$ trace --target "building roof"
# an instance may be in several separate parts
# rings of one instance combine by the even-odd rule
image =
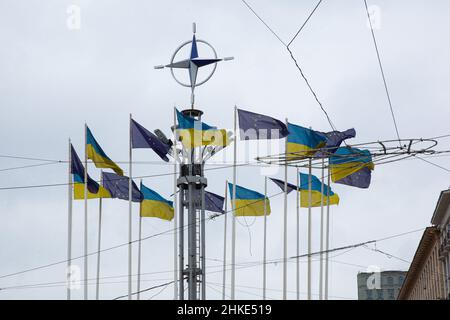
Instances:
[[[407,273],[403,284],[397,298],[399,300],[406,300],[414,287],[417,279],[424,266],[426,261],[430,254],[433,246],[438,239],[437,235],[440,233],[437,227],[433,226],[434,227],[427,227],[424,232],[417,249],[412,262],[409,269]]]
[[[407,272],[408,271],[398,270],[385,270],[378,272],[382,274],[387,273],[385,274],[394,273],[398,273],[403,274]],[[364,274],[371,275],[376,272],[375,271],[371,272],[361,272],[361,271],[357,273],[359,274]]]
[[[431,220],[431,223],[436,226],[440,225],[446,222],[442,220],[444,220],[448,207],[449,209],[450,203],[450,189],[441,192],[440,196],[437,203],[436,207]]]

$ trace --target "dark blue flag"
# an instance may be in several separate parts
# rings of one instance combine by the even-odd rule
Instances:
[[[170,149],[170,146],[162,142],[157,136],[146,129],[138,123],[131,118],[131,132],[132,148],[151,148],[162,159],[167,162],[169,161],[167,155]]]
[[[339,180],[335,181],[335,183],[337,183],[355,187],[362,188],[369,188],[371,181],[371,169],[367,167],[364,167],[358,171]]]
[[[225,213],[223,209],[224,201],[224,197],[218,195],[207,191],[205,191],[205,210],[213,212],[224,213]]]
[[[286,137],[289,133],[288,129],[285,123],[281,121],[271,117],[239,109],[238,108],[238,113],[240,133],[240,140],[256,140],[279,139]]]
[[[73,175],[74,183],[79,183],[84,184],[84,178],[85,174],[84,167],[74,148],[72,144],[71,145],[71,172]],[[97,194],[99,190],[99,184],[88,175],[87,176],[87,188],[90,193]]]
[[[102,181],[103,185],[111,194],[112,198],[116,198],[124,200],[129,200],[129,178],[125,176],[120,176],[114,173],[102,172]],[[137,186],[133,180],[132,185],[132,202],[141,202],[142,198],[142,194]]]
[[[274,183],[284,191],[285,185],[284,186],[285,182],[282,180],[277,179],[273,178],[270,178]],[[298,190],[298,189],[295,185],[288,183],[287,184],[287,193],[289,193],[294,190]]]
[[[330,154],[334,153],[344,140],[355,137],[356,133],[355,129],[351,128],[342,132],[338,131],[333,131],[325,133],[323,132],[320,133],[326,137],[326,145],[319,151],[315,154],[315,157],[321,158],[325,158],[329,156]]]

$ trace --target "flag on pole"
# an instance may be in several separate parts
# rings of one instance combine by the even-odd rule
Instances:
[[[110,193],[113,198],[117,198],[123,200],[129,200],[129,177],[123,176],[114,173],[104,172],[102,174],[102,181],[103,185]],[[142,198],[141,192],[139,190],[136,184],[132,180],[132,202],[141,202]]]
[[[311,207],[320,207],[322,204],[322,196],[323,198],[323,204],[326,205],[328,204],[328,194],[330,199],[329,204],[332,205],[339,204],[339,196],[333,192],[329,186],[325,184],[323,186],[323,195],[322,192],[322,184],[320,180],[316,176],[312,175],[311,178],[311,192],[312,196],[311,201]],[[309,180],[308,182],[309,175],[307,174],[300,173],[300,187],[299,185],[300,193],[300,207],[309,208]]]
[[[288,129],[285,123],[277,119],[264,115],[247,111],[241,109],[237,109],[239,121],[240,135],[240,140],[259,140],[280,139],[286,137],[289,133]]]
[[[355,129],[351,128],[342,132],[339,131],[323,132],[320,133],[326,137],[326,143],[324,147],[313,156],[321,158],[326,158],[333,154],[341,144],[344,140],[356,137],[356,133]]]
[[[326,145],[327,138],[323,134],[318,132],[301,126],[288,123],[288,127],[289,133],[287,140],[287,144],[286,157],[288,160],[299,159],[310,156],[314,155],[318,150],[320,148]]]
[[[85,171],[84,167],[72,144],[71,147],[71,172],[73,176],[74,188],[74,200],[84,200],[84,181]],[[87,197],[88,199],[105,198],[111,198],[111,195],[108,190],[101,186],[88,175],[87,176],[87,186],[88,192]]]
[[[270,203],[269,199],[262,194],[252,190],[236,185],[236,189],[235,210],[234,209],[235,216],[264,216],[264,206],[266,206],[266,215],[270,215],[271,210],[270,207]],[[230,182],[228,185],[231,197],[230,197],[233,201],[233,194],[232,190],[234,185]]]
[[[225,198],[219,195],[206,191],[205,192],[205,210],[213,212],[222,213],[222,214],[226,212],[223,209],[224,202]]]
[[[123,177],[123,170],[107,156],[103,150],[95,139],[88,127],[86,127],[87,133],[87,142],[86,140],[87,148],[87,153],[88,159],[92,160],[97,168],[110,168]]]
[[[368,188],[371,180],[371,171],[374,170],[374,165],[372,161],[372,157],[369,151],[348,147],[339,147],[329,160],[329,164],[331,173],[331,177],[333,182],[361,188]]]
[[[140,206],[140,217],[156,217],[165,220],[171,221],[174,217],[174,213],[173,202],[165,199],[158,193],[145,186],[141,182],[140,189],[143,197]]]
[[[273,178],[270,178],[277,186],[281,188],[282,191],[284,191],[285,186],[285,182],[282,180],[277,179]],[[289,183],[287,183],[287,193],[289,193],[294,190],[299,190],[299,188],[293,184]]]
[[[337,183],[346,185],[360,188],[364,188],[364,189],[369,187],[371,182],[371,169],[367,167],[364,167],[358,171],[351,174],[335,182]]]
[[[167,162],[169,161],[167,155],[171,147],[163,142],[154,134],[132,119],[130,119],[131,123],[131,131],[132,147],[133,149],[140,148],[150,148],[163,160]]]
[[[216,146],[227,146],[229,142],[227,131],[223,129],[217,129],[217,127],[211,126],[203,122],[197,120],[189,116],[185,115],[176,109],[178,123],[177,130],[179,138],[185,148],[193,148],[201,146],[209,145]]]

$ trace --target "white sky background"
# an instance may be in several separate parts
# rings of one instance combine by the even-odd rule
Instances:
[[[83,126],[86,121],[106,153],[115,161],[126,161],[128,156],[128,113],[149,129],[161,128],[167,133],[172,122],[172,106],[188,107],[189,91],[175,83],[167,70],[154,70],[152,66],[168,63],[173,50],[182,42],[192,38],[191,23],[197,22],[198,38],[212,42],[220,56],[235,56],[235,61],[220,63],[212,80],[196,90],[197,106],[205,111],[205,122],[222,127],[233,128],[233,105],[324,131],[331,129],[284,48],[240,1],[74,1],[0,0],[0,138],[0,154],[67,160],[67,140],[70,136],[79,155],[83,156]],[[291,48],[338,129],[356,128],[358,142],[394,139],[395,133],[380,74],[362,0],[328,1],[322,4]],[[449,1],[376,1],[368,2],[381,8],[381,24],[376,33],[401,136],[417,138],[449,134],[450,98],[448,91],[450,64],[448,13]],[[338,185],[331,186],[341,197],[341,204],[332,208],[332,248],[392,235],[428,226],[440,191],[449,187],[449,173],[417,159],[376,167],[370,189],[364,190]],[[67,187],[9,190],[0,190],[0,276],[22,270],[66,259],[67,233]],[[357,298],[356,274],[372,264],[383,269],[407,269],[408,264],[359,247],[332,259],[330,294],[332,298]],[[317,1],[249,1],[286,42],[293,36]],[[142,289],[172,279],[173,245],[171,234],[144,241],[143,273],[169,272],[143,275]],[[67,182],[67,164],[53,165],[0,172],[0,187],[61,183]],[[102,276],[125,276],[121,278],[102,279],[102,282],[121,282],[102,285],[101,298],[110,299],[127,293],[127,248],[122,248],[102,254]],[[119,200],[104,200],[103,247],[127,242],[128,202]],[[237,263],[262,260],[262,219],[257,219],[249,230],[237,223]],[[65,263],[54,267],[0,279],[0,288],[41,283],[65,282]],[[268,220],[268,259],[282,258],[282,222],[283,196],[271,198],[272,214]],[[237,271],[237,299],[261,299],[262,266]],[[65,287],[59,283],[52,287],[0,290],[0,299],[65,299]],[[379,243],[377,248],[411,261],[421,235],[417,233]],[[223,217],[207,223],[207,258],[222,259]],[[238,169],[238,184],[263,192],[263,180],[259,167],[243,167]],[[83,248],[83,202],[74,204],[74,227],[73,256],[81,256]],[[268,298],[282,298],[282,264],[268,265]],[[231,169],[208,172],[209,191],[222,194],[225,180],[232,177]],[[173,189],[172,176],[144,180],[145,184],[168,197]],[[289,195],[289,256],[295,255],[295,196]],[[172,172],[172,167],[161,163],[134,166],[134,176]],[[81,7],[81,30],[71,30],[66,27],[67,9],[72,3]],[[90,251],[96,250],[97,201],[89,201]],[[146,218],[143,233],[147,235],[173,228],[173,223]],[[0,158],[0,169],[39,163]],[[295,263],[289,263],[289,298],[295,298]],[[133,159],[159,161],[158,157],[150,150],[136,150]],[[319,250],[318,233],[320,209],[315,209],[313,251]],[[302,208],[302,254],[306,251],[306,210]],[[301,292],[306,293],[306,263],[301,263]],[[174,289],[170,286],[154,298],[172,299]],[[222,274],[218,272],[207,276],[207,282],[221,283]],[[222,262],[208,260],[209,271],[217,271]],[[448,157],[429,159],[449,168]],[[90,279],[95,276],[95,257],[90,257]],[[449,150],[449,140],[441,140],[438,149]],[[268,183],[269,195],[279,192],[278,186]],[[221,298],[220,294],[209,288],[207,298]],[[314,293],[318,291],[317,264],[315,264]],[[90,174],[97,179],[100,172],[91,165]],[[142,298],[150,298],[158,289],[143,294]],[[74,298],[82,298],[82,289],[74,292]],[[135,226],[137,231],[138,208],[135,204]],[[295,173],[292,169],[289,182],[295,183]],[[94,298],[95,286],[90,285],[90,297]],[[283,178],[281,170],[274,177]]]

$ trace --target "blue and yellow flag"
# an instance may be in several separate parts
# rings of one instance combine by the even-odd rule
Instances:
[[[174,213],[173,202],[165,199],[160,195],[156,192],[145,186],[141,182],[140,189],[142,196],[142,200],[140,206],[140,217],[154,217],[170,221],[174,218]]]
[[[316,176],[312,175],[311,178],[311,207],[320,207],[322,203],[322,197],[323,199],[323,204],[327,206],[328,200],[328,194],[330,199],[329,203],[330,205],[339,204],[339,196],[333,192],[329,186],[323,183],[323,195],[322,192],[322,184],[320,180]],[[300,193],[300,206],[305,208],[309,206],[309,181],[308,179],[309,175],[307,174],[300,173],[300,187],[299,185]]]
[[[217,127],[210,126],[203,122],[197,120],[184,114],[177,110],[176,109],[178,123],[177,132],[180,139],[182,143],[185,148],[193,148],[207,145],[220,146],[227,146],[229,142],[228,136],[226,130],[222,129],[217,129]]]
[[[269,215],[271,211],[269,199],[262,194],[252,190],[236,185],[235,213],[235,216],[264,216],[264,209],[266,206],[266,215]],[[229,191],[231,196],[230,197],[233,201],[233,184],[228,182]]]
[[[369,174],[364,174],[364,179],[350,179],[354,182],[361,185],[360,187],[366,187],[370,184],[370,171],[374,169],[371,153],[367,150],[363,150],[349,147],[339,147],[336,151],[329,159],[329,163],[332,181],[338,183],[348,184],[344,178],[346,178],[365,168],[368,168],[362,171]]]
[[[71,146],[71,172],[73,176],[74,198],[76,200],[80,200],[84,199],[84,181],[85,171],[81,161],[78,156],[72,144]],[[110,192],[87,175],[87,191],[88,189],[87,199],[106,198],[111,198]]]
[[[123,170],[107,156],[103,150],[95,139],[90,130],[86,125],[87,149],[87,153],[88,159],[92,160],[97,168],[110,168],[118,174],[123,176]]]
[[[287,144],[286,157],[288,160],[299,159],[310,156],[314,155],[321,147],[325,146],[327,140],[325,136],[322,134],[313,130],[289,123],[288,124],[289,134],[287,138]]]

